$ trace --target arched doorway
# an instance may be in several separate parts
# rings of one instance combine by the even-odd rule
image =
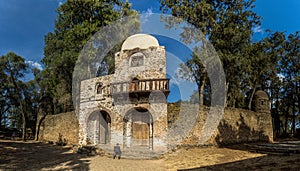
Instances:
[[[124,146],[127,147],[145,147],[151,149],[153,149],[153,119],[151,114],[147,109],[143,108],[132,108],[125,114],[124,119],[124,131],[123,135],[124,139]]]
[[[111,119],[109,114],[105,111],[95,111],[88,116],[87,127],[87,139],[88,143],[93,144],[106,144],[110,143],[110,133]]]

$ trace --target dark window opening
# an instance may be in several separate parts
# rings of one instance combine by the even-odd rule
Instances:
[[[98,83],[96,87],[96,90],[97,94],[102,94],[103,88],[102,86],[104,85],[102,83]]]

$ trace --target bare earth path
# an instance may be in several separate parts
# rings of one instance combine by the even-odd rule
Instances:
[[[91,157],[74,153],[72,151],[70,147],[62,147],[34,142],[24,142],[5,140],[0,140],[0,170],[84,170],[100,171],[111,170],[130,170],[147,170],[151,171],[160,170],[241,170],[289,170],[287,171],[298,170],[300,167],[300,154],[293,154],[289,155],[279,154],[269,154],[253,153],[240,146],[233,146],[229,148],[217,148],[213,147],[207,148],[199,148],[181,149],[171,154],[165,155],[164,159],[154,160],[135,160],[123,159],[119,160],[106,157],[97,156]]]

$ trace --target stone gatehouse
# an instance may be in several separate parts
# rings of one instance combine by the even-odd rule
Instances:
[[[159,45],[157,39],[150,35],[142,34],[138,34],[128,37],[122,45],[121,50],[115,54],[115,74],[103,76],[81,81],[80,100],[79,123],[79,144],[85,145],[88,144],[102,144],[113,145],[117,143],[121,144],[125,148],[135,148],[139,147],[154,150],[165,150],[167,147],[166,141],[167,127],[167,104],[166,99],[169,93],[169,79],[166,78],[166,61],[165,48]]]

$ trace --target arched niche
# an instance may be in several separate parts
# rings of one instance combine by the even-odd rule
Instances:
[[[138,147],[147,148],[152,150],[153,148],[153,118],[150,112],[145,108],[133,108],[129,110],[128,110],[125,115],[123,120],[124,122],[124,131],[123,135],[124,139],[124,146],[127,147]]]
[[[87,143],[90,144],[108,144],[110,143],[111,133],[111,118],[108,112],[102,110],[100,111],[95,111],[90,114],[87,120]]]

